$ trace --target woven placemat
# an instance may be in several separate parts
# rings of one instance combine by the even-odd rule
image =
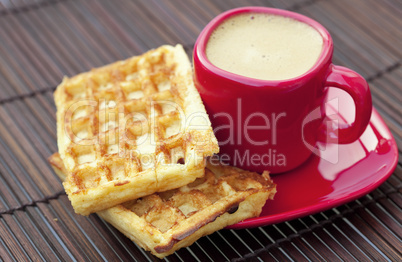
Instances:
[[[47,163],[47,157],[57,150],[56,139],[55,110],[52,93],[65,74],[70,76],[89,69],[132,56],[163,44],[183,44],[190,56],[194,42],[200,31],[214,16],[231,8],[248,5],[263,5],[296,11],[312,17],[327,27],[335,40],[334,62],[357,71],[369,81],[375,106],[391,130],[399,147],[399,164],[390,178],[376,190],[353,202],[321,213],[279,224],[256,228],[237,230],[223,230],[202,238],[190,247],[185,248],[166,258],[167,261],[277,260],[281,261],[326,260],[330,261],[401,260],[402,212],[401,182],[402,176],[401,154],[402,144],[402,69],[401,65],[402,55],[402,2],[397,0],[316,1],[312,0],[194,1],[115,1],[75,0],[53,1],[6,1],[0,2],[0,214],[0,256],[4,261],[37,259],[49,261],[64,260],[107,261],[124,260],[153,261],[157,259],[137,246],[118,231],[95,215],[84,217],[75,214],[64,192],[60,181]]]

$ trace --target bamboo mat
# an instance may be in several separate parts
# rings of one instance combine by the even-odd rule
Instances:
[[[0,0],[0,258],[5,261],[47,260],[112,261],[122,260],[157,261],[155,257],[144,251],[96,215],[85,217],[74,214],[60,182],[47,163],[47,157],[57,151],[56,138],[55,111],[52,93],[64,75],[70,76],[86,70],[135,55],[164,44],[182,43],[190,56],[196,38],[203,27],[216,15],[227,9],[248,5],[261,5],[292,10],[310,16],[328,28],[335,41],[334,63],[348,67],[360,73],[369,81],[375,106],[392,132],[399,147],[399,163],[394,173],[384,184],[366,196],[342,206],[310,216],[274,225],[244,230],[223,230],[202,238],[190,247],[185,248],[166,258],[167,261],[261,261],[265,260],[294,261],[316,260],[401,261],[402,213],[401,183],[402,175],[402,66],[402,0],[320,0],[178,1],[151,0],[147,1],[70,0],[58,1]]]

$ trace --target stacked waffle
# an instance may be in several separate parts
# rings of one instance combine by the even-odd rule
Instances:
[[[95,212],[145,249],[161,258],[182,247],[190,245],[200,237],[250,217],[259,215],[266,200],[275,194],[275,186],[270,179],[268,173],[261,175],[218,164],[213,165],[205,159],[219,150],[208,116],[192,80],[191,65],[182,47],[163,46],[136,57],[121,61],[63,80],[55,92],[55,100],[57,108],[57,129],[59,152],[50,157],[50,163],[63,181],[63,185],[76,213],[87,215]]]

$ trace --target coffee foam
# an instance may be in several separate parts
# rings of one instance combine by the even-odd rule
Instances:
[[[319,56],[322,50],[323,40],[319,32],[312,27],[304,23],[291,18],[276,15],[260,13],[248,13],[234,16],[226,20],[215,29],[209,38],[206,49],[206,54],[211,63],[220,68],[230,72],[252,78],[267,80],[283,80],[293,78],[303,74],[313,67]]]

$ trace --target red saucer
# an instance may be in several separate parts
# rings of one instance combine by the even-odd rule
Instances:
[[[286,221],[320,212],[346,203],[363,196],[378,187],[391,175],[397,164],[398,158],[398,149],[395,141],[386,125],[377,111],[373,108],[370,123],[360,139],[351,144],[343,145],[320,145],[324,150],[318,152],[318,155],[314,154],[300,167],[292,171],[272,176],[278,190],[274,200],[267,201],[259,218],[248,219],[227,228],[233,229],[248,228],[267,225]],[[353,104],[347,94],[334,90],[330,91],[329,99],[330,103],[326,113],[332,114],[339,122],[352,122],[355,114]]]

